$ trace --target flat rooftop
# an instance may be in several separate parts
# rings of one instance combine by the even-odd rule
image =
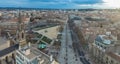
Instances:
[[[0,38],[0,50],[2,50],[10,46],[10,44],[9,40],[5,39],[7,38],[1,37]]]
[[[5,42],[6,44],[6,38],[0,37],[0,45],[4,44]]]
[[[36,49],[30,48],[30,54],[29,54],[25,56],[29,59],[33,59],[35,57],[43,55],[39,52],[40,51]]]
[[[44,60],[44,61],[46,64],[50,62],[50,57],[46,54],[42,52],[36,48],[35,47],[31,47],[27,48],[26,46],[26,50],[30,49],[30,53],[29,54],[25,54],[24,52],[24,49],[19,51],[23,53],[21,54],[24,54],[25,57],[26,55],[26,59],[27,58],[31,61],[36,59],[34,58],[39,58],[43,60]]]

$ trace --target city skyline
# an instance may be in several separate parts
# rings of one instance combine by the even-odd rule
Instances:
[[[0,7],[0,64],[120,64],[120,28],[119,30],[120,24],[120,20],[119,22],[120,16],[120,9],[69,9],[61,9],[56,6],[59,9],[47,8],[27,8],[19,7],[15,6],[17,7]],[[51,2],[46,0],[43,2]],[[91,3],[88,5],[92,5],[95,3]],[[68,1],[72,3],[72,0]],[[20,1],[24,1],[22,0],[17,0]],[[56,2],[57,1],[52,1],[52,2]],[[76,1],[76,3],[80,3],[78,2]],[[99,3],[103,3],[101,2],[99,1]]]
[[[86,9],[86,8],[101,9],[102,8],[103,9],[120,8],[120,3],[119,5],[120,1],[119,0],[113,1],[115,0],[9,0],[11,1],[5,0],[0,0],[0,7],[16,7],[31,8],[55,8],[59,9],[57,8],[62,9]]]

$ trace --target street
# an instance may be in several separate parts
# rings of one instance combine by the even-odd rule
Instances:
[[[61,44],[61,48],[59,54],[58,60],[60,63],[61,64],[82,64],[82,63],[79,58],[79,56],[76,56],[76,52],[75,54],[72,44],[73,43],[70,30],[67,23],[66,23],[64,27],[64,30],[63,30],[61,42],[63,42]]]
[[[73,43],[73,48],[76,55],[75,56],[79,57],[79,59],[82,63],[83,64],[90,64],[90,63],[87,58],[85,54],[85,50],[84,52],[83,47],[80,40],[82,39],[79,39],[79,38],[76,32],[74,31],[77,30],[73,27],[75,26],[73,21],[68,21],[68,22],[70,29],[71,34]]]
[[[76,56],[78,56],[82,63],[85,64],[90,64],[90,62],[86,59],[85,54],[83,51],[82,47],[79,42],[80,42],[76,34],[73,30],[71,30],[73,43],[73,46],[76,53]]]

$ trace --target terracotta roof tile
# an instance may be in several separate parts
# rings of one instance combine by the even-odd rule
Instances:
[[[108,52],[107,55],[108,55],[116,60],[120,62],[120,56],[119,56],[112,52]]]

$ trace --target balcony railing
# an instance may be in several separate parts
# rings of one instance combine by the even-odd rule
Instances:
[[[0,50],[0,57],[1,57],[14,51],[18,49],[19,48],[19,44],[16,44],[14,45],[2,50]]]

